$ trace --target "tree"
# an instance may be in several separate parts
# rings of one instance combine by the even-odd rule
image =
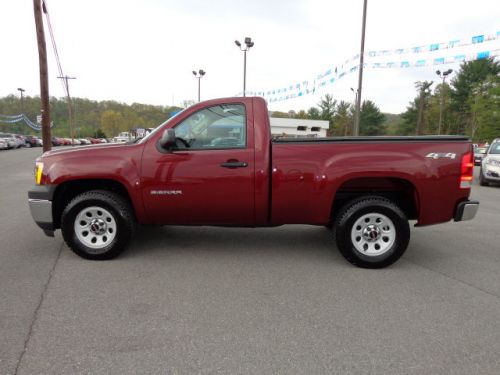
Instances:
[[[307,115],[309,119],[317,120],[321,119],[321,115],[319,109],[315,107],[312,107],[307,111]]]
[[[460,70],[451,82],[453,89],[451,94],[452,108],[458,115],[458,122],[457,133],[464,133],[468,123],[470,124],[471,110],[471,105],[474,101],[469,98],[473,95],[472,91],[477,85],[486,80],[487,76],[497,76],[500,72],[500,64],[492,58],[488,58],[469,62],[465,62],[460,66]]]
[[[180,110],[178,107],[156,106],[136,103],[129,105],[113,101],[106,101],[100,102],[79,98],[72,99],[75,116],[75,123],[79,137],[94,137],[101,125],[102,116],[105,111],[110,110],[120,114],[123,118],[123,122],[127,129],[139,127],[155,127],[170,117],[174,111]],[[70,133],[68,119],[68,111],[65,99],[61,99],[50,97],[51,117],[55,126],[50,130],[54,136],[68,137]],[[16,115],[20,113],[21,104],[19,97],[12,95],[0,99],[0,114],[9,115]],[[36,121],[36,116],[40,114],[40,109],[41,105],[39,96],[34,97],[26,96],[24,99],[24,112],[29,119],[34,122]],[[17,124],[12,124],[2,125],[1,130],[4,131],[26,134],[37,134],[37,132],[21,122]]]
[[[425,130],[424,117],[426,107],[427,109],[428,100],[431,94],[430,87],[433,83],[433,81],[417,81],[415,84],[419,94],[418,97],[418,110],[416,128],[416,135],[420,135],[424,134]]]
[[[333,118],[333,124],[330,128],[330,133],[333,135],[343,136],[352,135],[353,118],[350,112],[351,106],[349,102],[344,101],[340,101],[336,108],[336,112]]]
[[[442,105],[442,125],[440,134],[449,134],[456,131],[456,129],[452,129],[453,125],[457,121],[452,121],[455,116],[451,110],[451,104],[450,100],[451,92],[451,88],[448,84],[444,82],[436,86],[434,93],[430,101],[430,109],[429,124],[433,125],[437,123],[437,129],[439,128],[439,118]],[[437,131],[436,134],[440,132]],[[436,128],[434,125],[433,128]]]
[[[360,113],[360,135],[372,136],[381,135],[385,134],[385,127],[382,125],[385,119],[385,115],[381,113],[378,107],[370,100],[363,101]]]
[[[113,110],[106,110],[101,117],[101,129],[108,137],[112,137],[117,136],[119,132],[128,130],[124,123],[123,117],[120,113]]]
[[[307,119],[308,117],[308,115],[305,110],[301,110],[297,113],[296,118],[301,119]]]
[[[387,136],[388,135],[400,135],[399,131],[401,126],[403,122],[402,114],[398,114],[384,113],[385,117],[386,117],[384,123],[385,128]]]
[[[324,98],[322,97],[319,102],[318,105],[320,109],[320,115],[322,120],[332,121],[330,120],[332,120],[336,110],[336,105],[337,101],[333,99],[332,95],[326,94]]]
[[[270,112],[271,117],[278,118],[289,118],[289,116],[287,112],[275,111],[271,111],[273,112]]]
[[[471,115],[469,127],[470,134],[472,139],[480,141],[490,140],[500,135],[500,76],[490,76],[483,82],[474,86],[468,100],[468,104],[471,109]]]
[[[416,132],[416,126],[418,114],[418,100],[417,98],[410,102],[406,110],[402,115],[403,121],[400,125],[398,129],[398,134],[403,135],[414,135]]]

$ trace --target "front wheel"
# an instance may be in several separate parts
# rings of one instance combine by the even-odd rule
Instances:
[[[408,221],[403,211],[391,201],[382,197],[370,196],[353,200],[340,210],[334,230],[335,230],[337,246],[342,255],[351,263],[362,268],[382,268],[390,265],[399,259],[406,250],[410,237],[410,231]]]
[[[135,219],[130,206],[126,200],[116,193],[100,190],[96,190],[83,193],[74,198],[64,209],[61,219],[61,228],[64,239],[68,245],[77,255],[90,260],[102,260],[111,259],[119,255],[125,248],[131,239],[135,229]]]
[[[482,168],[480,171],[479,180],[480,186],[488,186],[489,184],[485,178],[484,179]]]

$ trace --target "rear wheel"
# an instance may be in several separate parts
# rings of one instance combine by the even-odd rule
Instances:
[[[131,239],[135,230],[135,219],[130,206],[126,200],[116,193],[98,190],[81,193],[67,205],[62,214],[61,223],[61,228],[64,239],[70,248],[78,255],[84,258],[94,260],[102,260],[111,259],[119,255],[124,250]]]
[[[397,261],[405,252],[409,242],[410,232],[408,221],[403,211],[391,201],[382,197],[370,196],[357,199],[346,204],[339,213],[335,228],[337,246],[342,255],[351,263],[362,268],[383,268]]]

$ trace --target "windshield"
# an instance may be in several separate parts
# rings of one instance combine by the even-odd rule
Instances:
[[[155,128],[148,134],[137,142],[137,143],[141,144],[145,142],[151,137],[155,134],[166,125],[173,119],[177,117],[177,116],[185,111],[185,109],[183,109],[183,110],[177,113],[168,119],[164,122],[159,125]]]
[[[500,142],[497,142],[491,145],[488,153],[491,154],[500,154]]]
[[[476,147],[475,153],[478,154],[485,154],[487,149],[488,148],[482,147],[478,147],[477,149]]]

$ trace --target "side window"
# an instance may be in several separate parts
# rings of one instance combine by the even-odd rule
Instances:
[[[193,114],[175,127],[176,136],[178,139],[177,148],[186,148],[198,150],[203,149],[213,149],[246,148],[246,117],[244,105],[238,104],[225,104],[206,108]]]

